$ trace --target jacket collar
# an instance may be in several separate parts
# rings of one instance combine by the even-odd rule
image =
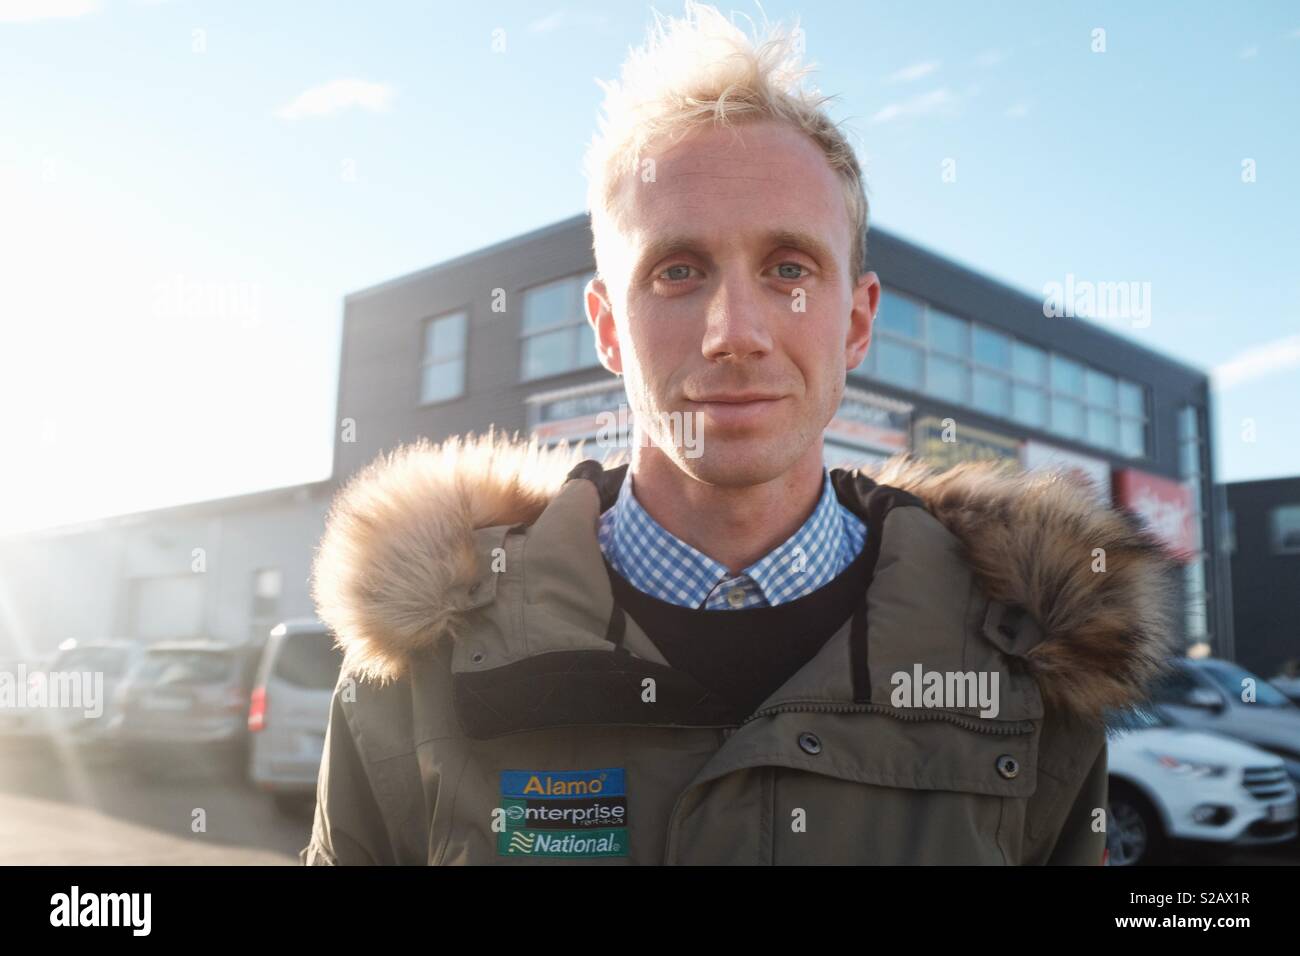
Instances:
[[[435,444],[422,440],[379,458],[349,481],[333,501],[313,566],[312,590],[318,613],[346,650],[346,668],[361,677],[385,681],[402,676],[412,655],[449,645],[454,673],[471,675],[522,664],[534,668],[511,686],[544,694],[549,682],[535,671],[543,657],[558,670],[586,667],[590,688],[639,684],[649,663],[666,666],[648,639],[616,612],[596,536],[596,518],[613,503],[628,467],[583,458],[581,446],[548,448],[491,431]],[[1129,515],[1097,504],[1083,487],[1065,475],[1017,472],[988,462],[966,463],[941,473],[904,454],[876,468],[830,470],[838,498],[872,526],[900,504],[909,507],[877,576],[894,575],[893,586],[938,571],[931,558],[958,556],[988,600],[987,614],[972,626],[1037,677],[1045,700],[1090,717],[1140,698],[1170,652],[1172,561],[1156,540]],[[886,669],[855,658],[848,624],[822,651],[840,657],[805,667],[779,695],[821,694],[826,699],[880,698]],[[692,682],[667,678],[682,710],[697,721],[730,722]],[[969,610],[964,594],[936,603],[933,590],[910,610],[916,617]],[[589,581],[580,592],[547,593],[547,581]],[[1097,547],[1102,549],[1107,570],[1094,572]],[[495,615],[488,628],[474,612]],[[874,525],[867,544],[881,545]],[[588,698],[572,693],[574,709]],[[504,558],[505,573],[492,570]]]

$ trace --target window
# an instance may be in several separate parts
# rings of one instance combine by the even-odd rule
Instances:
[[[877,334],[864,362],[853,373],[927,395],[1115,453],[1135,458],[1147,454],[1147,400],[1145,387],[1069,357],[1019,340],[999,329],[947,313],[923,301],[884,289],[875,325]]]
[[[1085,373],[1085,387],[1086,397],[1089,404],[1109,410],[1114,410],[1117,403],[1117,383],[1114,377],[1098,370],[1089,368]]]
[[[1005,376],[977,368],[973,377],[973,402],[976,408],[986,413],[1004,418],[1009,415],[1011,406],[1011,380]]]
[[[1061,436],[1078,440],[1085,440],[1085,421],[1083,404],[1072,399],[1054,395],[1051,402],[1051,430]]]
[[[1203,504],[1202,484],[1204,479],[1201,463],[1202,455],[1200,409],[1193,405],[1186,405],[1179,409],[1178,420],[1179,461],[1182,478],[1192,493],[1192,509],[1195,529],[1194,538],[1198,553],[1184,569],[1184,593],[1186,604],[1186,629],[1189,640],[1203,641],[1209,639],[1210,592],[1207,586],[1208,554],[1204,551],[1206,514]]]
[[[1083,365],[1075,361],[1054,353],[1051,357],[1051,384],[1054,392],[1065,395],[1076,396],[1082,398],[1085,394]]]
[[[259,619],[273,618],[278,615],[279,599],[282,592],[282,575],[279,568],[264,568],[253,571],[253,596],[252,617]]]
[[[1279,507],[1273,509],[1270,516],[1273,550],[1274,554],[1300,554],[1300,504],[1292,504]]]
[[[959,357],[964,357],[970,354],[970,324],[947,314],[935,311],[931,311],[929,318],[928,328],[930,348],[936,351]]]
[[[1016,382],[1012,391],[1012,417],[1017,421],[1034,427],[1045,428],[1047,424],[1047,395],[1044,390]]]
[[[921,339],[921,327],[922,305],[917,301],[886,290],[882,292],[874,326],[876,330],[890,333],[914,340]]]
[[[589,272],[565,278],[526,290],[523,296],[521,359],[521,378],[525,381],[599,365],[593,332],[586,318],[583,297],[584,288],[596,273]]]
[[[1046,353],[1041,349],[1016,340],[1012,347],[1012,371],[1017,378],[1034,384],[1045,385],[1047,377],[1047,360]]]
[[[878,375],[881,380],[903,387],[920,390],[923,378],[923,354],[920,349],[884,338],[876,346],[878,352],[877,359]]]
[[[428,320],[425,325],[421,377],[421,403],[439,402],[460,396],[464,390],[467,312],[460,311]]]
[[[999,369],[1010,369],[1010,337],[986,327],[976,325],[974,332],[974,356],[977,363]]]
[[[926,389],[928,393],[956,402],[967,402],[970,379],[969,369],[962,361],[932,354],[928,357],[928,367]]]

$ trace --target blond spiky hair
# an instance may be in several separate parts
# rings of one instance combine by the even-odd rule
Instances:
[[[762,119],[784,120],[798,127],[820,147],[843,186],[852,232],[850,279],[855,279],[864,271],[868,209],[861,170],[851,144],[821,107],[832,98],[803,87],[803,79],[814,67],[801,65],[802,34],[797,19],[792,30],[764,22],[765,34],[749,37],[714,7],[686,0],[684,18],[668,18],[654,10],[655,22],[644,47],[630,50],[618,81],[597,81],[606,94],[596,130],[583,160],[588,182],[587,204],[595,234],[610,224],[610,211],[621,176],[635,174],[641,154],[650,142],[666,135],[674,141],[689,130],[710,123],[726,127]]]

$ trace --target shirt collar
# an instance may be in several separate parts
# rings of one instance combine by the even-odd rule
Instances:
[[[647,512],[634,495],[632,472],[626,475],[614,504],[601,516],[599,534],[601,546],[614,569],[638,589],[673,604],[702,608],[722,581],[748,578],[768,605],[782,603],[806,594],[832,580],[860,550],[866,527],[840,505],[826,467],[822,468],[822,492],[812,513],[796,532],[738,575],[731,575],[725,566],[668,532]]]

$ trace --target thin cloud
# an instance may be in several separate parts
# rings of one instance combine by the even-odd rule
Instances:
[[[68,19],[77,18],[97,11],[100,6],[99,0],[0,0],[0,22],[28,22],[50,19]]]
[[[1026,117],[1029,113],[1029,104],[1021,102],[1008,107],[1004,114],[1009,118],[1013,118],[1017,119]]]
[[[985,51],[978,55],[974,61],[977,66],[984,68],[990,68],[1004,61],[1005,57],[1003,53],[999,50],[994,49]]]
[[[291,102],[279,110],[276,115],[286,119],[296,120],[304,117],[329,115],[352,107],[377,112],[390,110],[395,89],[389,85],[352,78],[345,78],[332,81],[309,89],[300,94]]]
[[[1250,348],[1224,363],[1214,368],[1212,372],[1215,388],[1228,389],[1283,371],[1300,367],[1300,335],[1292,335],[1263,345]]]
[[[1258,53],[1258,47],[1253,45],[1245,47],[1240,51],[1240,59],[1251,59],[1256,57]]]
[[[531,32],[540,32],[538,33],[550,32],[558,28],[564,20],[566,14],[565,10],[560,9],[530,23],[527,29]]]
[[[956,98],[946,86],[923,94],[919,94],[905,100],[887,104],[872,116],[870,122],[874,124],[882,123],[905,117],[929,115],[956,104]]]
[[[921,61],[903,68],[885,77],[884,83],[891,85],[901,83],[912,82],[933,74],[938,71],[941,65],[939,61]]]

